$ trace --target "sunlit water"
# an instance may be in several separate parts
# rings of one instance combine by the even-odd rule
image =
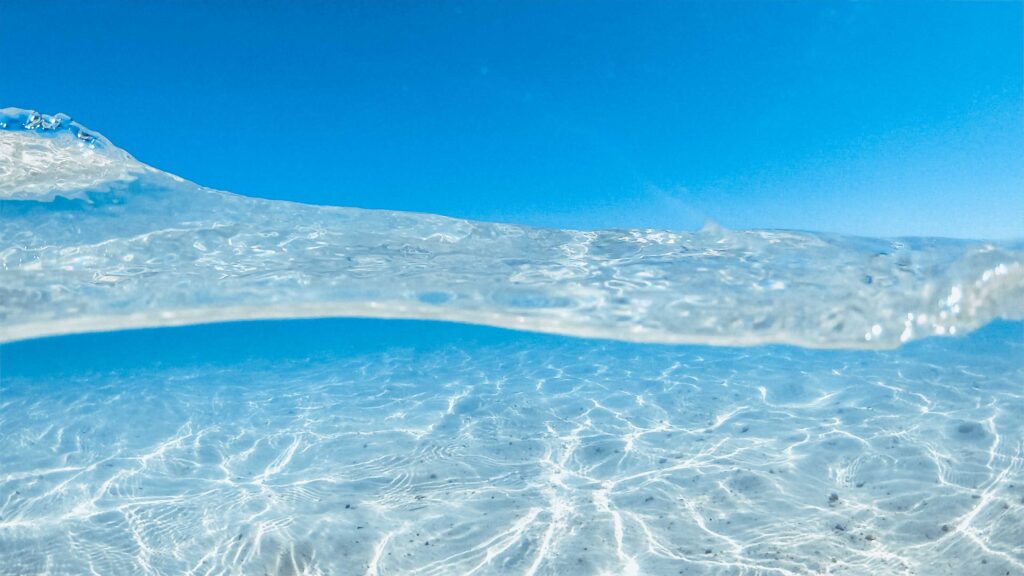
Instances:
[[[62,119],[8,109],[0,122],[0,342],[0,574],[1024,574],[1024,259],[1020,243],[860,239],[797,232],[705,230],[692,233],[634,230],[579,232],[471,222],[427,215],[307,206],[253,199],[198,187],[139,163],[98,135]],[[362,316],[463,321],[499,328],[407,320],[349,319],[258,322],[168,328],[211,321],[314,316]]]

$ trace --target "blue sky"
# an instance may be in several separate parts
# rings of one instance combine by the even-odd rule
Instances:
[[[645,226],[690,229],[711,218],[728,227],[813,229],[872,235],[1024,237],[1024,5],[1020,2],[775,3],[619,2],[279,2],[66,2],[4,0],[0,36],[0,104],[69,114],[148,163],[209,186],[249,195],[316,203],[424,211],[474,218],[566,227]]]

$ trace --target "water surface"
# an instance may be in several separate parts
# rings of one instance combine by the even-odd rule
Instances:
[[[553,230],[451,219],[440,216],[273,202],[207,189],[149,167],[68,118],[7,109],[0,123],[0,342],[0,574],[1022,574],[1024,565],[1024,256],[1020,242],[856,238],[792,231]]]

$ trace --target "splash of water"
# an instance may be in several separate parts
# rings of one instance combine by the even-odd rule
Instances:
[[[477,222],[426,214],[306,205],[250,198],[199,186],[146,165],[64,115],[51,116],[10,108],[0,111],[0,267],[0,342],[78,332],[248,319],[339,316],[438,319],[579,336],[646,342],[742,345],[785,343],[811,347],[887,348],[923,336],[963,334],[997,318],[1024,319],[1024,244],[937,239],[871,239],[789,231],[733,231],[710,226],[694,233],[643,229],[580,231]]]

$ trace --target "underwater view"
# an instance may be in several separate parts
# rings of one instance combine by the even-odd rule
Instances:
[[[0,25],[0,576],[1024,576],[1024,2],[562,0],[495,2],[1,0]]]
[[[802,232],[729,230],[711,224],[695,232],[626,229],[575,231],[479,222],[423,214],[308,205],[252,198],[205,188],[148,166],[68,117],[8,108],[0,119],[3,378],[0,401],[0,574],[1023,574],[1024,568],[1024,245],[1018,242],[864,238]]]

